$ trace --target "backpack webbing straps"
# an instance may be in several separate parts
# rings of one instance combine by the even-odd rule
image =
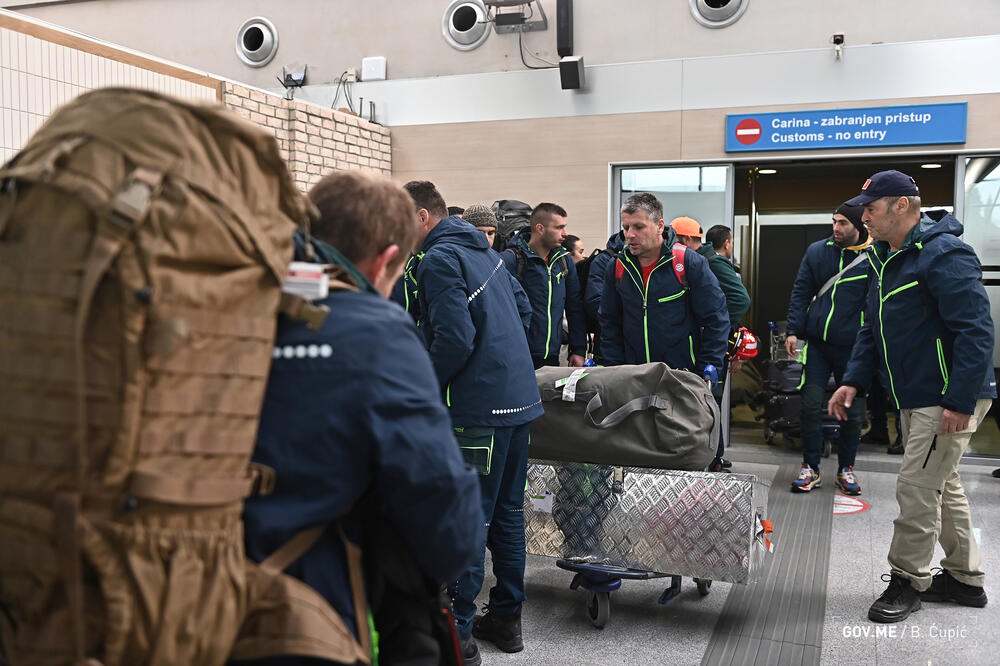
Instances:
[[[188,506],[217,506],[239,501],[253,495],[266,495],[273,491],[275,474],[272,468],[256,463],[251,463],[248,475],[243,478],[219,477],[177,477],[139,470],[132,473],[129,483],[129,492],[137,498],[172,504]]]
[[[108,215],[98,221],[97,231],[87,258],[81,283],[74,326],[77,444],[75,452],[76,492],[56,494],[53,505],[57,542],[60,542],[61,564],[70,610],[74,654],[77,664],[85,664],[86,626],[82,577],[82,554],[80,536],[80,494],[84,487],[87,464],[87,418],[84,337],[94,295],[100,282],[113,263],[126,239],[136,224],[145,216],[150,199],[162,180],[162,173],[138,167],[131,173],[123,186],[111,200]]]
[[[342,526],[338,524],[338,531],[344,546],[347,560],[353,602],[355,610],[358,636],[364,652],[368,655],[372,654],[371,634],[366,629],[368,625],[368,607],[365,592],[362,565],[362,556],[360,548],[351,542],[344,533]]]
[[[300,532],[258,564],[261,568],[272,573],[279,573],[296,561],[307,551],[312,547],[326,529],[327,525],[320,525]]]
[[[62,492],[56,494],[54,501],[53,530],[59,558],[71,620],[71,638],[74,666],[85,664],[84,593],[82,579],[81,541],[78,526],[80,510],[80,494]]]
[[[294,320],[303,322],[313,331],[319,332],[331,310],[325,305],[319,306],[298,295],[282,292],[279,303],[278,311]]]

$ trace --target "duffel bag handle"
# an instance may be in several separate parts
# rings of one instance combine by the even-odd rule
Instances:
[[[603,407],[600,395],[595,394],[587,404],[585,414],[586,421],[592,426],[599,429],[606,429],[611,428],[619,424],[632,413],[649,409],[666,409],[669,404],[667,400],[658,395],[650,395],[634,398],[609,414],[599,422],[595,421],[594,414]]]

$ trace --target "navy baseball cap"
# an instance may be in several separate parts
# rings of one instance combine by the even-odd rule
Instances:
[[[848,206],[861,206],[883,197],[894,196],[919,196],[919,190],[913,178],[901,172],[894,170],[889,170],[876,173],[866,180],[861,189],[861,194],[845,202]]]

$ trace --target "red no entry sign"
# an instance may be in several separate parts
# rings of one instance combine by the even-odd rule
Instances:
[[[834,498],[834,505],[833,509],[834,515],[839,515],[859,513],[869,510],[871,506],[866,502],[855,497],[853,497],[837,494]]]
[[[762,135],[762,128],[760,123],[756,120],[752,118],[747,118],[740,121],[736,126],[735,130],[737,140],[744,145],[749,145],[754,143],[760,139]]]

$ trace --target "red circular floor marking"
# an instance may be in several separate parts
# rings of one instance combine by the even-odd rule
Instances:
[[[870,505],[866,502],[855,497],[838,494],[834,498],[834,505],[833,509],[834,515],[841,515],[859,513],[866,511],[870,509]]]

